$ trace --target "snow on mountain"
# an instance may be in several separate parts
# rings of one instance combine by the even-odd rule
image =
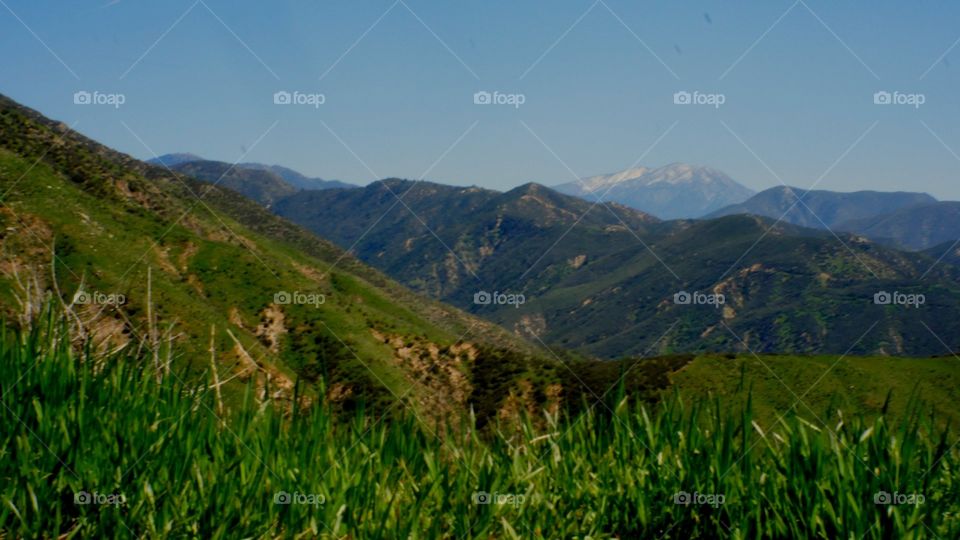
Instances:
[[[665,219],[700,217],[725,206],[742,202],[754,194],[752,190],[738,183],[722,172],[711,168],[679,163],[674,163],[658,168],[636,167],[610,174],[594,176],[554,187],[559,191],[591,200],[601,197],[605,200],[620,203]]]

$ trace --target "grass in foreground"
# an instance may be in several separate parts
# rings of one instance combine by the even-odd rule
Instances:
[[[95,357],[71,352],[55,322],[27,333],[0,335],[0,528],[8,537],[187,538],[289,537],[410,538],[955,538],[960,536],[957,451],[914,408],[893,426],[881,416],[868,424],[854,418],[824,428],[795,415],[785,418],[770,430],[756,427],[750,413],[711,404],[687,405],[676,399],[653,411],[622,405],[612,414],[585,413],[574,419],[549,419],[547,431],[536,431],[529,422],[479,434],[466,423],[448,428],[443,441],[414,417],[386,422],[362,412],[351,419],[337,418],[318,405],[307,414],[284,415],[271,403],[259,404],[249,392],[246,404],[221,421],[210,389],[189,387],[171,375],[158,383],[145,359],[124,355]]]

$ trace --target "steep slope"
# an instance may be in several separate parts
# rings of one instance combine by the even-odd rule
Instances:
[[[612,174],[595,176],[556,186],[556,191],[592,200],[603,195],[603,200],[615,202],[652,214],[662,219],[696,218],[728,205],[740,203],[755,193],[738,183],[722,172],[709,168],[675,163],[662,167],[653,169],[642,167],[634,168]]]
[[[821,229],[828,227],[837,228],[841,223],[873,217],[918,205],[934,203],[936,199],[924,193],[862,191],[845,193],[822,190],[807,191],[801,188],[779,186],[762,191],[742,203],[725,207],[704,217],[711,218],[741,214],[749,214],[777,219],[800,226]],[[797,202],[802,197],[803,203]]]
[[[512,394],[536,390],[540,400],[529,406],[546,406],[546,386],[555,385],[554,402],[570,380],[562,377],[552,356],[543,358],[532,346],[492,324],[414,294],[325,241],[276,216],[240,194],[155,167],[109,149],[0,96],[0,271],[0,306],[7,321],[29,324],[45,301],[65,304],[82,342],[97,349],[146,348],[158,350],[155,368],[185,377],[205,371],[215,357],[226,401],[236,400],[247,382],[254,383],[259,394],[292,400],[299,379],[301,403],[321,399],[346,410],[363,402],[374,409],[407,408],[433,419],[458,415],[474,407],[479,418],[499,415]],[[493,381],[478,376],[479,366],[498,364],[502,376]],[[168,350],[182,351],[172,358],[164,356]]]
[[[861,219],[844,221],[837,225],[838,230],[856,232],[876,241],[885,243],[902,249],[915,250],[923,250],[947,242],[953,242],[960,238],[960,202],[944,201],[903,208],[892,212]]]
[[[530,185],[502,194],[485,190],[389,180],[360,190],[299,193],[278,203],[274,210],[331,239],[411,287],[498,322],[521,335],[605,357],[675,351],[738,350],[844,353],[925,354],[944,353],[944,347],[923,323],[948,342],[957,338],[947,322],[960,314],[960,274],[949,264],[934,265],[929,255],[898,252],[854,236],[842,235],[842,242],[828,232],[751,216],[730,216],[714,220],[659,222],[647,215],[617,207],[615,216],[606,208]],[[874,295],[883,291],[924,294],[927,303],[918,308],[874,304]],[[682,291],[725,295],[723,306],[674,304],[674,294]],[[484,292],[520,295],[502,305],[473,295]]]

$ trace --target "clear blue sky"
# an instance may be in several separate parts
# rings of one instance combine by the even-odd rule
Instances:
[[[817,186],[826,189],[919,190],[946,199],[960,199],[960,161],[944,144],[960,156],[960,44],[960,6],[955,2],[646,1],[445,2],[420,0],[251,2],[230,0],[86,1],[3,0],[0,6],[0,47],[4,60],[0,91],[113,147],[142,158],[152,157],[136,136],[158,154],[183,151],[225,161],[244,160],[283,164],[316,176],[366,183],[376,176],[421,177],[446,183],[506,189],[530,181],[552,184],[625,168],[639,160],[650,167],[677,161],[717,167],[755,190],[779,184],[761,160],[788,184],[807,187],[829,170]],[[122,93],[127,101],[119,108],[74,105],[73,93],[80,90]],[[324,93],[326,102],[319,107],[273,105],[273,93],[279,90]],[[482,90],[525,94],[522,107],[474,105],[473,93]],[[682,90],[724,94],[722,107],[673,105],[673,93]],[[922,107],[874,105],[873,93],[881,90],[924,94]]]

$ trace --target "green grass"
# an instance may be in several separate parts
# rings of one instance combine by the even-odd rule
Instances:
[[[774,425],[758,427],[749,408],[742,411],[710,399],[668,401],[654,410],[621,402],[613,412],[589,412],[573,418],[549,418],[540,430],[527,421],[480,433],[468,422],[446,426],[441,436],[409,415],[382,421],[359,410],[352,418],[337,417],[321,406],[291,416],[268,403],[258,408],[250,396],[221,422],[211,391],[183,383],[183,374],[170,375],[158,383],[143,358],[129,355],[95,356],[71,351],[59,324],[52,316],[28,332],[0,335],[0,528],[6,536],[32,538],[274,538],[869,538],[956,538],[960,533],[959,454],[927,419],[919,403],[910,404],[896,421],[881,416],[865,421],[853,416],[826,429],[802,415],[788,415]],[[880,492],[923,495],[921,505],[876,505],[873,497]],[[75,504],[79,492],[125,497],[121,505]],[[710,497],[717,505],[677,505],[673,500],[680,491]],[[318,505],[273,503],[279,492],[315,496]],[[474,504],[474,493],[498,494],[506,504]]]
[[[953,356],[926,358],[869,357],[824,355],[820,356],[792,355],[699,355],[668,378],[686,400],[708,395],[720,401],[724,407],[742,408],[752,396],[755,417],[765,426],[773,423],[783,414],[792,408],[801,415],[819,424],[834,424],[840,413],[856,414],[873,418],[886,408],[888,416],[898,419],[907,411],[912,397],[921,397],[938,426],[960,425],[960,413],[956,406],[960,393],[960,360]]]

